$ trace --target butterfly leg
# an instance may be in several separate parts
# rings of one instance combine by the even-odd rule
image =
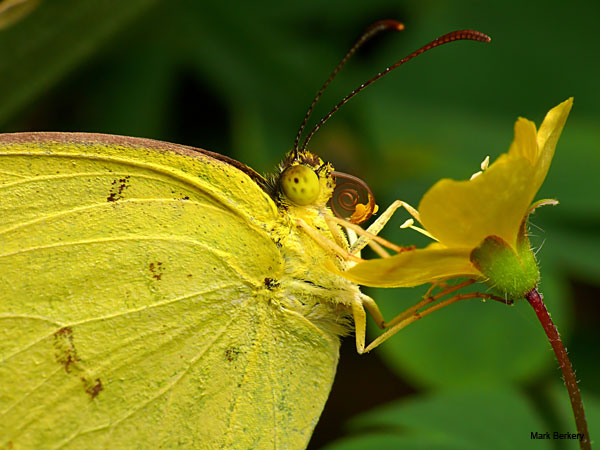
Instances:
[[[367,346],[363,351],[358,353],[367,353],[369,352],[387,340],[401,330],[412,323],[416,322],[417,320],[421,319],[422,315],[416,314],[409,317],[389,328],[385,332],[380,335]]]
[[[387,326],[384,319],[382,314],[378,306],[374,300],[370,297],[361,293],[360,297],[362,305],[363,305],[373,318],[380,329],[386,328]]]
[[[476,282],[476,279],[469,279],[461,283],[455,285],[449,286],[442,282],[433,284],[420,302],[404,311],[388,322],[382,322],[381,328],[387,328],[384,332],[370,343],[363,351],[365,353],[372,350],[409,325],[432,313],[461,300],[476,298],[486,299],[487,298],[495,300],[505,304],[512,304],[512,302],[492,294],[479,292],[472,292],[460,294],[456,294],[457,291]],[[442,287],[442,291],[434,295],[433,291],[436,286]],[[365,305],[374,318],[381,317],[381,312],[377,317],[369,308],[365,303]],[[442,300],[446,296],[452,293],[452,297]]]
[[[380,328],[385,328],[385,323],[382,314],[373,299],[365,295],[360,295],[362,296],[351,303],[352,310],[355,327],[356,350],[359,354],[363,354],[372,350],[384,342],[403,328],[421,318],[418,314],[410,316],[387,330],[373,341],[365,348],[366,338],[366,308],[373,317]]]
[[[360,252],[365,245],[370,245],[382,258],[387,258],[391,255],[382,247],[386,247],[395,251],[400,252],[404,250],[403,247],[394,244],[376,235],[370,233],[359,226],[344,219],[342,219],[332,216],[324,216],[325,220],[332,234],[339,233],[338,225],[345,227],[348,238],[348,241],[351,245],[351,249],[347,252],[352,255],[360,255]],[[352,249],[354,241],[357,241],[356,235],[360,235],[363,240],[365,240],[365,244],[357,249]]]
[[[418,212],[404,202],[396,199],[365,231],[370,234],[377,236],[383,228],[386,225],[398,208],[403,207],[406,209],[414,216],[416,212],[418,218]],[[353,254],[361,250],[372,241],[369,235],[365,233],[355,242],[352,245],[349,251]]]
[[[422,308],[437,300],[439,297],[430,295],[437,284],[432,285],[422,300],[412,307],[399,314],[389,322],[385,322],[383,316],[374,300],[367,296],[361,294],[361,301],[375,320],[378,326],[382,329],[388,329],[374,340],[365,348],[363,339],[362,352],[366,353],[372,350],[384,342],[398,332],[410,324],[420,319],[422,316],[418,311]],[[443,292],[444,295],[455,290],[453,287]],[[357,334],[357,349],[358,347],[358,332]]]
[[[366,335],[366,313],[362,302],[358,298],[351,303],[351,305],[355,329],[355,333],[356,349],[358,354],[363,354],[365,349]]]
[[[401,248],[393,244],[378,236],[370,234],[359,226],[344,219],[342,219],[332,216],[325,216],[325,220],[330,230],[335,238],[336,234],[341,235],[338,225],[345,227],[349,245],[350,244],[351,248],[348,253],[356,256],[360,256],[360,252],[362,248],[354,251],[351,250],[353,245],[357,240],[357,235],[359,234],[366,239],[368,239],[367,244],[371,246],[375,252],[383,258],[387,258],[391,255],[378,243],[398,251]]]
[[[394,244],[378,236],[377,235],[389,220],[397,209],[401,207],[405,208],[414,215],[413,212],[418,215],[418,212],[402,201],[396,201],[366,230],[362,229],[361,227],[346,220],[334,216],[330,214],[322,215],[334,239],[329,239],[311,227],[302,219],[297,219],[297,224],[324,248],[331,250],[336,254],[349,261],[360,262],[360,252],[366,245],[370,245],[374,251],[384,258],[390,257],[383,247],[387,247],[397,252],[406,250],[402,247]],[[341,244],[344,240],[341,235],[338,225],[355,232],[361,236],[357,239],[351,239],[351,246],[349,250],[344,249]]]
[[[396,245],[378,236],[378,234],[391,218],[397,209],[401,207],[405,208],[412,216],[419,220],[419,215],[417,211],[405,202],[397,200],[385,210],[378,219],[365,230],[359,226],[348,221],[331,215],[324,217],[332,233],[338,224],[346,228],[346,230],[351,230],[361,236],[357,239],[350,239],[351,246],[347,253],[354,255],[359,255],[361,250],[368,244],[377,253],[382,257],[386,258],[390,256],[383,247],[386,247],[397,252],[401,252],[407,249]]]
[[[377,305],[374,300],[363,294],[359,294],[361,295],[352,302],[352,310],[355,327],[355,335],[357,352],[361,354],[365,352],[366,334],[366,311],[368,311],[375,320],[378,326],[383,329],[386,326],[382,315]]]
[[[344,259],[356,262],[361,262],[362,259],[351,254],[345,249],[340,246],[335,242],[329,239],[315,229],[310,226],[302,219],[297,219],[297,225],[301,227],[305,232],[324,248],[330,250],[334,253],[340,256]]]

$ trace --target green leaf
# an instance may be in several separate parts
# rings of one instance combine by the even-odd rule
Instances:
[[[597,285],[600,278],[600,238],[597,232],[597,225],[592,221],[580,223],[560,220],[553,217],[552,212],[559,210],[561,206],[545,211],[541,210],[531,217],[531,222],[537,224],[548,224],[543,231],[535,231],[539,236],[536,243],[539,247],[544,238],[546,242],[539,253],[544,258],[557,269],[576,279]]]
[[[0,124],[4,122],[38,95],[51,87],[88,57],[115,33],[157,1],[155,0],[136,0],[124,2],[113,0],[98,2],[85,2],[74,0],[54,0],[42,2],[38,8],[20,22],[5,30],[0,31],[0,99]]]
[[[387,432],[380,432],[376,433],[366,433],[341,439],[325,447],[325,450],[369,450],[373,449],[382,450],[428,450],[432,449],[441,450],[464,450],[472,447],[464,447],[464,442],[454,439],[450,436],[435,436],[425,435],[413,436],[399,435]]]
[[[485,449],[494,450],[524,448],[531,445],[531,433],[547,431],[546,427],[533,408],[523,395],[512,389],[507,388],[490,390],[470,389],[440,392],[403,401],[395,402],[357,417],[349,424],[356,434],[352,438],[342,440],[328,447],[327,450],[351,448],[354,450],[378,448],[436,448]],[[553,448],[550,442],[542,440],[535,440],[535,449],[549,449]],[[435,441],[439,446],[431,445]]]

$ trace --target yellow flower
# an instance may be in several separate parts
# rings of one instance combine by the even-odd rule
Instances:
[[[515,125],[515,137],[508,153],[502,155],[488,167],[482,164],[482,172],[468,181],[441,180],[428,191],[421,201],[417,212],[406,205],[428,234],[437,241],[422,249],[408,250],[386,258],[360,262],[343,274],[347,278],[362,285],[388,287],[408,287],[436,281],[443,278],[469,277],[487,281],[512,297],[521,297],[537,284],[539,276],[536,263],[526,235],[526,220],[532,209],[532,202],[547,174],[556,145],[572,105],[572,99],[568,99],[549,111],[538,132],[533,122],[519,117]]]

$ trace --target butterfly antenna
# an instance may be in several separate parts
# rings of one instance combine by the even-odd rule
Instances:
[[[329,118],[354,96],[379,79],[390,72],[419,55],[438,46],[455,41],[462,40],[472,40],[482,42],[490,42],[492,38],[480,32],[472,30],[458,30],[446,34],[430,42],[376,75],[372,78],[358,87],[345,97],[324,117],[315,125],[305,139],[301,148],[302,150],[306,149],[308,143],[313,136]]]
[[[365,30],[365,31],[336,67],[322,86],[316,95],[306,114],[295,139],[294,144],[294,158],[297,159],[299,150],[298,147],[301,136],[312,113],[316,104],[319,100],[326,89],[330,84],[341,69],[353,55],[364,43],[377,34],[383,31],[390,30],[402,31],[404,29],[404,25],[400,22],[393,20],[383,20],[375,23]]]

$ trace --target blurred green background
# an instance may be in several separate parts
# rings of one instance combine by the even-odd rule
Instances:
[[[0,15],[0,131],[87,131],[155,138],[224,153],[262,172],[270,172],[291,145],[304,114],[319,86],[358,36],[372,22],[389,17],[406,23],[404,33],[387,33],[366,45],[336,79],[314,114],[314,122],[361,82],[437,36],[455,29],[475,28],[492,36],[492,44],[458,42],[434,50],[390,74],[347,104],[315,137],[310,148],[342,170],[368,181],[381,208],[399,197],[416,206],[427,188],[441,177],[468,178],[487,154],[493,159],[509,148],[515,119],[521,115],[539,123],[549,109],[572,95],[576,99],[547,179],[537,198],[559,198],[561,206],[542,209],[533,216],[532,243],[538,248],[542,274],[541,290],[567,345],[580,382],[593,439],[600,440],[600,302],[600,108],[600,60],[596,46],[600,1],[516,1],[490,2],[408,1],[198,2],[143,0],[116,1],[46,0],[13,24],[6,25],[7,12]],[[335,386],[309,448],[477,449],[482,448],[578,448],[574,440],[530,441],[530,431],[576,431],[553,354],[533,313],[524,300],[513,307],[478,300],[452,306],[403,331],[370,355],[356,356],[353,337],[345,339]],[[424,289],[384,290],[367,289],[389,318],[416,301]],[[406,216],[401,213],[387,228],[385,236],[397,243],[426,243],[412,232],[398,230]]]

